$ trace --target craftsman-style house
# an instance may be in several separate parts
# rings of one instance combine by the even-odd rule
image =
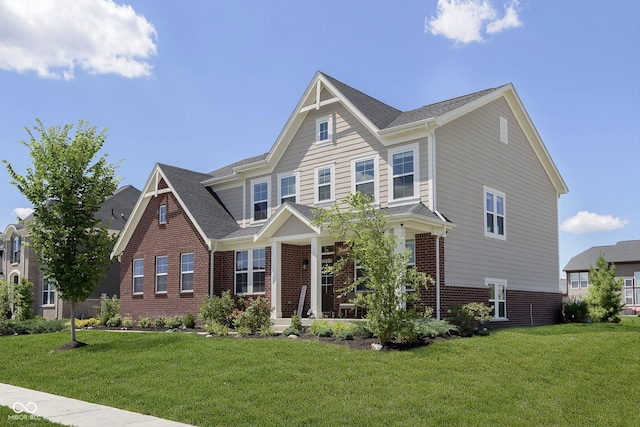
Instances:
[[[506,326],[551,323],[559,316],[562,297],[558,284],[558,239],[557,200],[568,190],[511,83],[408,111],[400,111],[318,71],[313,78],[269,152],[204,173],[156,163],[111,256],[121,259],[121,313],[137,318],[196,313],[202,298],[229,290],[234,294],[266,297],[271,303],[274,318],[289,317],[302,305],[302,315],[329,316],[338,314],[348,300],[335,297],[345,278],[325,275],[322,267],[341,255],[342,246],[329,238],[327,231],[312,225],[313,209],[340,202],[350,191],[370,194],[389,217],[388,228],[413,250],[412,265],[433,277],[436,283],[421,295],[421,304],[432,307],[443,318],[451,303],[477,301],[494,305],[494,320]],[[352,274],[361,274],[356,265]]]

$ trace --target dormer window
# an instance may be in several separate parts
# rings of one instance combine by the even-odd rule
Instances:
[[[333,119],[332,115],[329,115],[316,119],[316,144],[330,143],[333,142]]]

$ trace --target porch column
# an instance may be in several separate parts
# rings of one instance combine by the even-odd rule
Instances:
[[[271,316],[273,318],[282,318],[281,297],[282,292],[281,277],[281,264],[282,242],[273,242],[271,246],[271,306],[273,309]]]
[[[322,317],[322,300],[321,273],[322,269],[321,262],[321,253],[319,239],[320,238],[314,237],[311,240],[311,255],[310,266],[311,292],[310,297],[311,309],[316,319]]]

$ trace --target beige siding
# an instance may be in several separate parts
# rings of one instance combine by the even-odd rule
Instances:
[[[215,192],[236,221],[241,225],[243,221],[242,207],[243,208],[242,198],[243,192],[243,187],[241,186],[231,188],[222,190],[216,190]]]
[[[446,236],[445,280],[447,284],[462,286],[484,285],[484,277],[506,279],[509,289],[524,289],[558,293],[559,268],[558,263],[557,194],[504,99],[501,98],[436,130],[436,193],[438,210],[458,226]],[[506,241],[484,237],[484,185],[505,194]],[[508,120],[508,144],[500,142],[500,115]]]

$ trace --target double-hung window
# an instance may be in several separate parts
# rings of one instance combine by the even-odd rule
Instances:
[[[485,280],[489,290],[489,304],[493,306],[492,314],[495,319],[506,319],[506,288],[507,284],[506,281],[493,279],[487,279]]]
[[[316,119],[316,144],[320,144],[331,143],[333,140],[333,118],[331,114],[327,116],[321,117]]]
[[[367,287],[368,278],[367,278],[365,269],[360,265],[356,259],[355,263],[354,270],[355,279],[358,283],[356,285],[355,292],[369,292],[372,290]]]
[[[359,192],[365,195],[374,197],[377,201],[376,192],[376,187],[377,164],[375,156],[370,158],[355,160],[352,162],[353,168],[353,193]]]
[[[156,259],[156,293],[163,293],[167,292],[168,278],[168,256],[157,256]]]
[[[181,292],[192,292],[194,287],[194,253],[185,253],[181,255]]]
[[[334,186],[333,182],[334,178],[334,165],[329,165],[327,166],[322,166],[315,169],[316,194],[315,201],[317,203],[325,203],[335,201],[334,190]]]
[[[167,208],[166,204],[162,204],[164,205],[160,205],[159,210],[159,223],[162,224],[166,224],[167,220]]]
[[[133,293],[138,294],[143,293],[144,269],[144,259],[133,259]]]
[[[278,196],[281,204],[286,202],[297,203],[298,185],[298,173],[287,173],[285,174],[278,174],[278,180],[279,186],[278,191],[279,195]]]
[[[235,294],[252,294],[265,292],[266,264],[266,253],[265,249],[256,249],[252,250],[237,251],[235,259]]]
[[[403,200],[412,199],[418,196],[418,146],[414,145],[393,150],[390,150],[388,159],[390,170],[390,178],[389,182],[391,195],[391,200]]]
[[[20,262],[21,240],[21,236],[17,236],[12,239],[12,242],[11,263],[18,263]]]
[[[581,272],[580,275],[580,288],[587,288],[589,285],[589,273],[587,272]]]
[[[53,284],[53,281],[45,277],[43,283],[42,306],[55,305],[55,288]]]
[[[570,283],[571,289],[578,289],[580,286],[580,273],[571,273],[570,276]]]
[[[252,219],[254,222],[266,220],[269,215],[269,181],[256,181],[252,183]]]
[[[506,240],[505,204],[506,198],[504,193],[485,187],[484,188],[485,210],[485,236]]]

